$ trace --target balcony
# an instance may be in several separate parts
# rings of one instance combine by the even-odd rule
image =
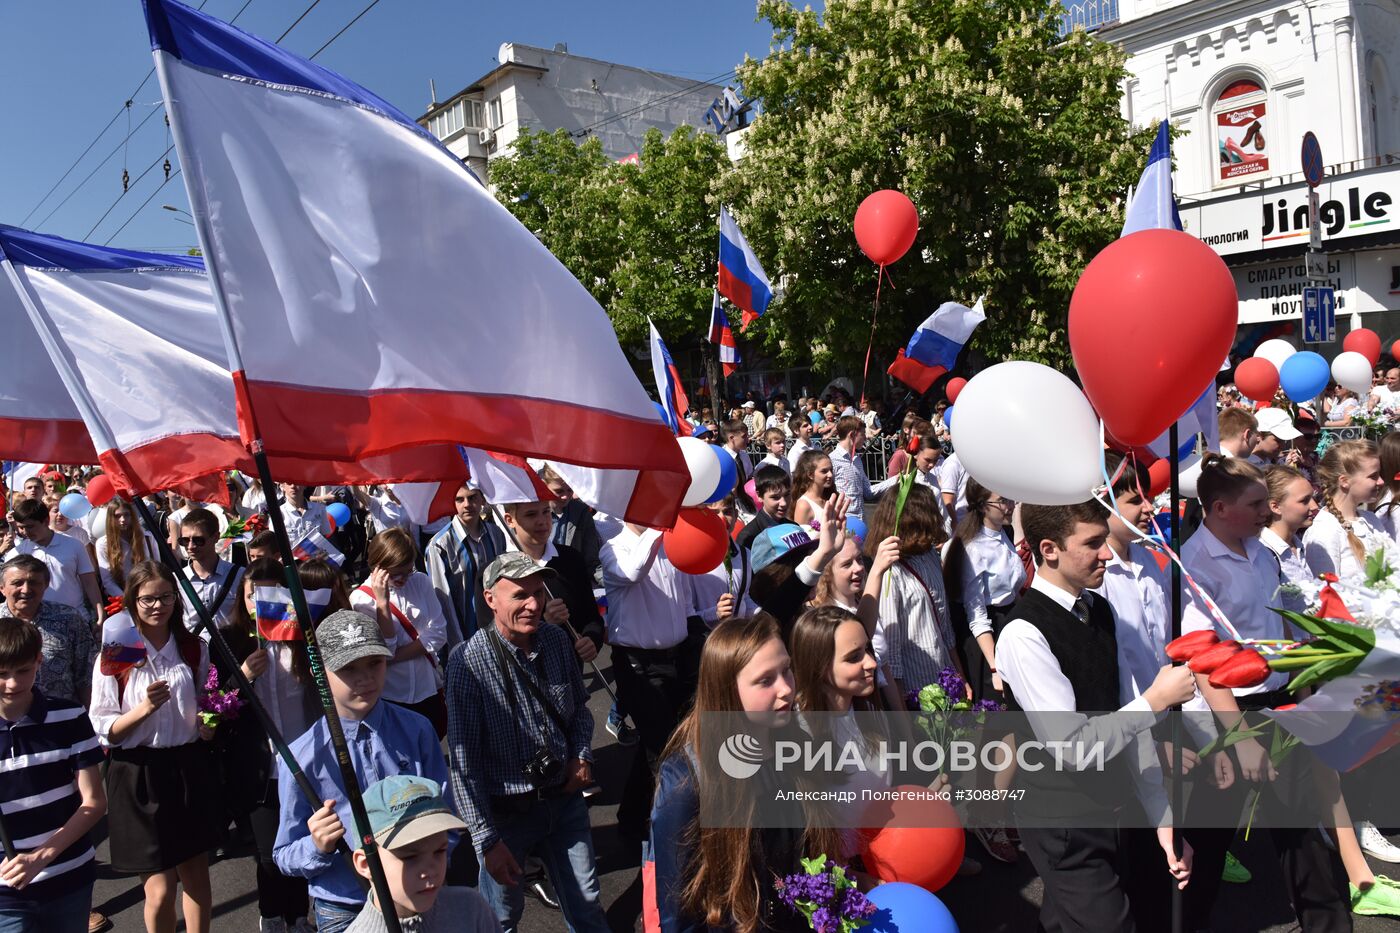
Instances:
[[[1118,0],[1066,0],[1062,4],[1064,8],[1059,24],[1059,33],[1062,38],[1076,28],[1082,28],[1087,32],[1093,32],[1105,26],[1116,24],[1119,19]]]

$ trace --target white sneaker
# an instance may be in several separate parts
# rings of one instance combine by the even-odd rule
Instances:
[[[288,928],[284,919],[280,918],[270,918],[260,917],[259,933],[287,933]]]
[[[1353,824],[1359,839],[1361,847],[1366,854],[1376,859],[1390,863],[1400,863],[1400,849],[1390,842],[1371,821],[1361,821]]]

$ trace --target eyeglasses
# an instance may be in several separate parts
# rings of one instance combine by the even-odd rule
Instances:
[[[204,536],[190,536],[186,537],[180,537],[176,540],[181,547],[202,547],[206,542],[207,538]]]
[[[154,596],[141,596],[137,598],[137,603],[140,608],[147,609],[153,609],[165,605],[173,604],[176,599],[176,595],[172,592]]]
[[[988,506],[998,506],[1004,509],[1013,509],[1016,504],[1015,500],[1000,498],[1002,499],[988,500],[986,504]]]

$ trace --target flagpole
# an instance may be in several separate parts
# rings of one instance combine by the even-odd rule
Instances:
[[[279,757],[288,769],[299,789],[314,811],[320,809],[324,802],[295,758],[276,724],[261,701],[219,628],[213,622],[212,611],[195,592],[191,582],[181,570],[165,536],[161,533],[156,518],[140,495],[133,495],[132,500],[145,525],[155,539],[162,562],[173,572],[187,602],[194,607],[199,617],[199,622],[194,631],[204,628],[209,634],[211,647],[232,673],[240,694],[258,719]],[[337,847],[352,869],[351,851],[342,838]]]
[[[1171,727],[1172,754],[1171,801],[1174,828],[1173,837],[1174,852],[1177,858],[1182,857],[1184,842],[1184,784],[1182,778],[1183,753],[1182,740],[1182,707],[1178,705],[1173,708]],[[1181,517],[1180,512],[1180,472],[1178,424],[1174,420],[1169,430],[1170,484],[1171,521],[1170,526],[1171,549],[1174,554],[1180,554]],[[1180,562],[1173,560],[1171,564],[1171,641],[1179,638],[1181,634],[1183,603],[1182,574]],[[1184,933],[1185,922],[1183,892],[1173,879],[1168,878],[1172,888],[1172,933]]]
[[[375,897],[389,933],[403,933],[377,846],[370,826],[359,783],[323,667],[320,650],[280,508],[276,507],[275,487],[248,390],[240,387],[242,361],[220,273],[221,258],[208,228],[208,217],[195,188],[194,173],[188,169],[200,163],[190,158],[180,107],[173,106],[165,52],[157,50],[153,57],[167,112],[171,134],[180,163],[187,168],[183,178],[191,203],[195,228],[203,253],[212,294],[230,357],[230,370],[234,376],[236,396],[250,427],[244,432],[263,487],[293,603],[306,643],[309,664],[327,723],[328,732],[350,806],[355,831],[366,858]]]

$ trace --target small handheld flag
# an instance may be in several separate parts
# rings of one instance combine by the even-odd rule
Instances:
[[[124,672],[144,665],[147,658],[146,645],[129,613],[121,612],[106,617],[102,631],[102,644],[100,656],[100,672],[106,676],[119,676]]]
[[[254,593],[258,637],[263,641],[284,642],[305,640],[292,604],[291,592],[286,588],[275,586],[255,586]],[[312,615],[312,625],[317,625],[326,613],[333,591],[326,588],[305,591],[308,608]]]
[[[735,340],[728,317],[722,306],[718,289],[713,292],[712,313],[710,324],[709,341],[718,347],[718,354],[725,378],[737,371],[740,360]]]
[[[293,546],[293,554],[297,561],[309,560],[317,558],[324,558],[339,567],[344,563],[344,555],[333,545],[317,529],[312,529]]]
[[[769,278],[727,209],[720,207],[720,243],[718,271],[718,293],[742,310],[741,330],[746,330],[751,322],[764,314],[773,296]]]

